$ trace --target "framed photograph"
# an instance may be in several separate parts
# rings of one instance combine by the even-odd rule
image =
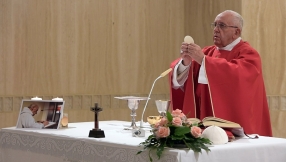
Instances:
[[[17,123],[16,128],[23,128],[54,129],[58,129],[60,126],[60,122],[63,116],[64,102],[63,100],[22,100]]]

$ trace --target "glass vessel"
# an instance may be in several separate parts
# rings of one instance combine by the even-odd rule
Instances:
[[[128,102],[128,106],[131,111],[131,115],[130,113],[131,119],[131,126],[128,128],[135,129],[137,128],[135,120],[136,114],[136,110],[138,109],[139,101],[141,100],[135,99],[128,99],[127,102]]]
[[[130,113],[131,119],[131,126],[127,127],[129,128],[124,128],[124,130],[136,129],[137,127],[135,122],[136,112],[137,108],[138,110],[139,101],[143,100],[147,100],[148,99],[147,97],[143,97],[129,96],[123,96],[121,97],[115,97],[116,99],[127,100],[128,107],[131,111],[131,115]]]
[[[160,116],[164,117],[165,115],[166,117],[166,112],[168,111],[170,104],[170,100],[157,100],[155,101],[157,109],[160,114]]]

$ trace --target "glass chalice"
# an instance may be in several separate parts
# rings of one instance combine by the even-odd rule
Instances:
[[[131,126],[127,127],[129,128],[124,128],[124,130],[136,129],[137,127],[135,122],[136,112],[137,108],[138,110],[139,101],[141,100],[145,100],[149,99],[147,97],[143,97],[129,96],[124,96],[122,97],[115,97],[116,99],[127,100],[128,107],[131,111],[131,115],[130,113],[131,119]]]
[[[170,100],[157,100],[155,101],[157,109],[160,114],[161,117],[165,117],[166,116],[166,112],[168,111],[170,104]]]
[[[136,110],[138,109],[139,101],[141,100],[135,99],[128,99],[127,102],[128,102],[128,106],[131,111],[131,115],[130,113],[131,119],[131,126],[128,128],[132,129],[136,129],[137,128],[135,120],[136,114]]]

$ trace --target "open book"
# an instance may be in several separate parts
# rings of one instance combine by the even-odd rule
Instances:
[[[48,128],[51,126],[56,124],[56,122],[49,122],[49,124],[43,127]]]
[[[223,128],[224,130],[232,132],[233,134],[234,135],[238,137],[244,137],[245,135],[243,128],[237,123],[233,122],[223,119],[215,117],[206,117],[202,120],[201,120],[197,118],[187,118],[193,123],[199,123],[201,122],[205,127],[212,126],[217,126]]]
[[[215,117],[206,117],[201,121],[200,119],[196,118],[187,118],[193,122],[197,123],[202,122],[203,125],[207,127],[208,126],[212,126],[212,125],[224,128],[241,128],[241,126],[237,123],[233,122],[223,119]]]

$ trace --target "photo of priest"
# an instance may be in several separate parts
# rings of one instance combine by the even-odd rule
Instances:
[[[31,104],[30,106],[26,107],[24,107],[20,114],[18,121],[17,128],[43,128],[47,125],[50,123],[47,121],[42,121],[36,122],[33,116],[35,116],[37,113],[39,109],[39,106],[36,104]]]

